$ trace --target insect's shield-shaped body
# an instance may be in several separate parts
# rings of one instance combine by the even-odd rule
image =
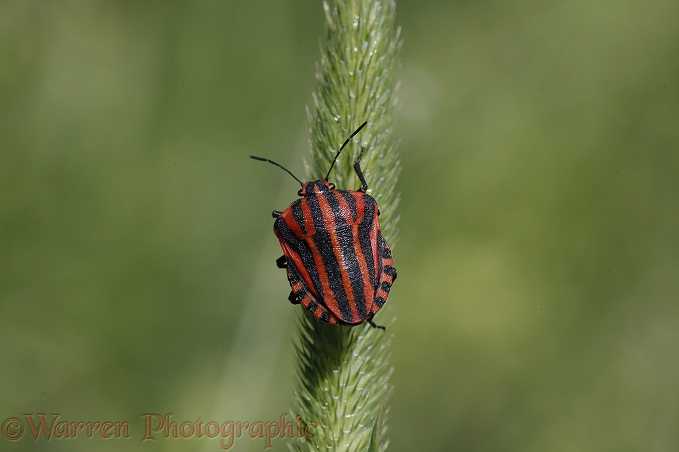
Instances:
[[[293,202],[275,221],[274,232],[280,241],[286,261],[288,279],[292,289],[291,301],[300,303],[317,317],[329,323],[355,325],[371,319],[386,302],[392,282],[396,275],[389,248],[382,237],[379,225],[377,204],[371,196],[361,191],[335,190],[325,180],[305,183],[304,197]]]
[[[294,177],[302,186],[298,193],[301,197],[282,212],[274,211],[274,231],[280,242],[284,255],[276,261],[278,266],[286,269],[291,291],[289,299],[292,303],[301,304],[316,317],[330,324],[356,325],[367,321],[374,326],[372,318],[386,302],[392,285],[397,275],[390,250],[381,233],[379,222],[379,211],[376,201],[366,193],[367,185],[360,167],[360,160],[363,150],[353,166],[363,186],[356,191],[339,189],[324,179],[304,183],[295,177],[290,171],[273,161],[257,157],[253,158],[270,162],[282,168]],[[333,162],[350,139],[359,132],[365,123],[341,146]]]

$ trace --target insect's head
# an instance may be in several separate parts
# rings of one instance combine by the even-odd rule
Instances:
[[[302,188],[298,191],[298,196],[309,196],[317,194],[323,194],[335,190],[336,186],[332,183],[325,180],[318,180],[313,182],[307,182],[302,184]]]
[[[298,196],[310,196],[310,195],[326,193],[335,189],[336,188],[334,184],[327,182],[330,173],[341,152],[350,141],[367,123],[367,121],[358,127],[342,145],[335,155],[325,178],[312,182],[303,182],[298,178],[289,170],[278,163],[269,159],[250,155],[250,157],[256,160],[269,162],[281,168],[293,177],[302,187],[298,192]]]

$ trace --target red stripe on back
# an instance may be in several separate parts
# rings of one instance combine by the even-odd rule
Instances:
[[[374,214],[372,221],[372,226],[369,233],[370,239],[370,243],[374,244],[372,252],[373,252],[374,273],[378,279],[379,277],[379,270],[380,264],[378,255],[379,251],[379,242],[378,238],[379,230],[379,223],[377,211],[377,206],[375,206]]]

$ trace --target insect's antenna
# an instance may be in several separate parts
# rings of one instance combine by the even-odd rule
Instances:
[[[359,133],[359,132],[367,123],[367,121],[366,121],[354,131],[351,135],[342,145],[338,151],[334,158],[327,174],[325,178],[325,180],[327,180],[334,165],[343,148],[347,145],[354,136]]]
[[[251,155],[250,158],[261,161],[263,161],[271,163],[279,167],[284,170],[289,174],[303,186],[304,185],[302,181],[298,178],[289,170],[278,163],[269,159]]]

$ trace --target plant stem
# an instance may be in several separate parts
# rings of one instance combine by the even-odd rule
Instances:
[[[323,179],[339,146],[364,120],[369,123],[344,149],[329,178],[337,187],[354,190],[361,185],[352,168],[362,145],[367,149],[361,163],[369,188],[368,193],[376,199],[381,210],[380,222],[383,235],[392,248],[397,235],[395,210],[399,200],[395,187],[400,166],[392,135],[396,88],[395,73],[398,66],[399,30],[395,25],[395,2],[391,0],[335,0],[332,6],[325,2],[326,36],[321,48],[321,58],[317,66],[317,85],[308,114],[311,132],[311,158],[307,165],[309,180]],[[313,450],[355,451],[386,449],[384,419],[388,410],[386,402],[392,388],[389,378],[393,371],[390,360],[391,333],[365,325],[350,327],[328,325],[301,309],[298,321],[299,340],[296,345],[297,370],[295,416],[300,415],[305,423],[317,423],[313,438],[295,438],[290,443],[291,449],[300,451]],[[388,304],[376,317],[378,323],[384,323],[389,310]]]

